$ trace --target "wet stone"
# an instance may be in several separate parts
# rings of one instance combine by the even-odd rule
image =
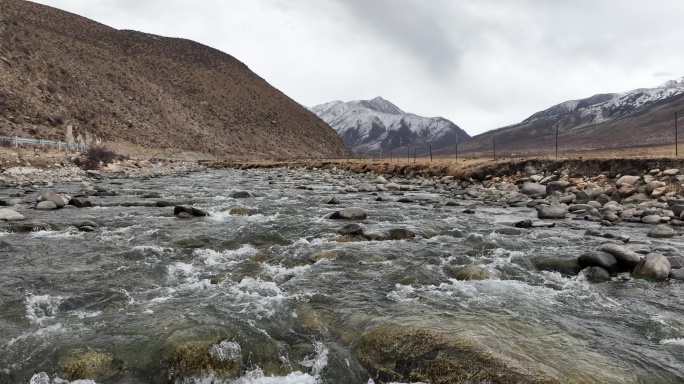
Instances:
[[[609,272],[605,269],[597,266],[594,266],[587,268],[586,277],[589,282],[596,283],[600,283],[607,282],[611,280],[611,276]]]

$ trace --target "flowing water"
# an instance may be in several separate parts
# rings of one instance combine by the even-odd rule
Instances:
[[[91,198],[103,207],[26,213],[35,221],[52,223],[58,230],[18,233],[0,232],[0,382],[15,383],[57,377],[59,362],[76,351],[95,350],[111,354],[123,370],[104,382],[147,383],[163,368],[163,351],[174,343],[190,340],[224,340],[223,347],[242,356],[242,369],[235,383],[368,383],[369,376],[354,358],[353,345],[366,328],[387,322],[416,325],[444,332],[469,335],[495,351],[572,382],[623,383],[673,383],[684,382],[684,283],[676,281],[653,283],[624,277],[592,286],[582,275],[571,277],[536,270],[529,259],[539,256],[575,257],[598,246],[603,239],[583,235],[586,229],[597,224],[567,219],[562,227],[503,232],[518,220],[536,218],[534,209],[485,206],[469,216],[458,207],[436,210],[433,203],[399,203],[396,196],[379,191],[386,201],[376,201],[376,194],[339,192],[356,176],[339,172],[332,183],[319,171],[277,170],[214,170],[150,180],[102,181],[101,186],[119,193],[117,197]],[[337,242],[337,230],[346,223],[325,218],[344,205],[362,207],[369,215],[362,224],[366,232],[381,233],[393,228],[405,228],[431,237],[396,241]],[[143,201],[141,191],[159,192],[165,200],[188,202],[211,213],[208,218],[177,219],[170,208],[116,206],[120,202]],[[682,250],[681,238],[664,241],[646,238],[647,227],[626,225],[612,231],[631,237],[630,248]],[[491,278],[483,281],[456,281],[444,273],[448,266],[475,265],[488,269]],[[101,225],[93,232],[81,232],[66,224],[90,219]],[[233,206],[252,209],[252,216],[230,215]],[[231,191],[251,191],[252,198],[232,199]],[[60,184],[57,189],[74,192],[82,188],[76,184]],[[444,204],[454,198],[433,194],[428,197]],[[333,195],[340,196],[341,206],[324,204]],[[24,192],[5,189],[4,194]]]

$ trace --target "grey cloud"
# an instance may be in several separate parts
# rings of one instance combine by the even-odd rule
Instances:
[[[452,32],[442,24],[439,15],[441,8],[438,1],[424,7],[425,3],[407,0],[378,0],[374,1],[358,0],[338,0],[339,4],[347,10],[352,18],[353,33],[366,34],[368,39],[391,45],[399,49],[400,53],[420,63],[429,71],[433,72],[437,76],[448,74],[459,67],[464,50],[460,45],[454,42]]]

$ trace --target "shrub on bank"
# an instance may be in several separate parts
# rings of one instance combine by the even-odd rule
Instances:
[[[113,151],[108,149],[104,146],[91,146],[87,151],[84,156],[82,163],[78,165],[85,169],[89,170],[93,170],[98,169],[104,164],[112,163],[119,157],[117,153]]]

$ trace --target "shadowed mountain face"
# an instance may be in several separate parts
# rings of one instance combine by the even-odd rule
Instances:
[[[392,149],[409,146],[418,148],[418,153],[425,153],[431,144],[433,149],[453,147],[457,141],[462,142],[467,140],[471,137],[451,121],[440,117],[428,118],[405,112],[390,102],[380,97],[369,100],[361,100],[348,102],[334,101],[316,106],[310,109],[336,130],[346,143],[358,153],[375,152],[385,151],[387,154]]]
[[[500,154],[515,156],[552,154],[555,150],[555,136],[558,131],[559,150],[566,153],[574,151],[633,147],[674,143],[674,113],[684,108],[684,78],[669,81],[656,88],[644,88],[622,93],[599,94],[585,99],[568,101],[554,106],[534,114],[520,123],[484,133],[475,137],[462,147],[463,151],[473,154],[491,153],[494,141]]]
[[[133,31],[117,30],[78,16],[49,7],[18,0],[0,0],[0,133],[50,139],[64,139],[67,127],[71,126],[74,136],[97,137],[105,141],[127,142],[153,148],[176,148],[210,153],[221,156],[268,158],[345,156],[350,152],[334,131],[312,113],[273,87],[232,56],[189,40],[156,36]]]

